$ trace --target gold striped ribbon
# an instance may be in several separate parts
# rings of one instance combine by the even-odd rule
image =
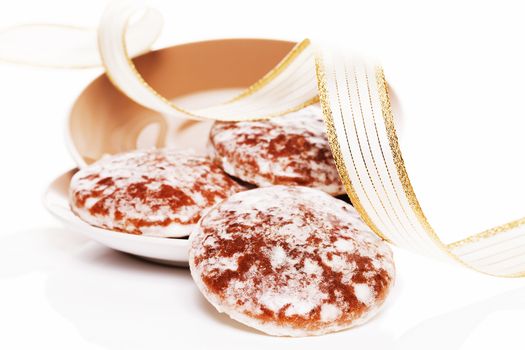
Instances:
[[[114,85],[136,102],[166,116],[168,124],[176,119],[215,120],[250,120],[282,115],[320,101],[325,119],[329,141],[341,178],[352,201],[364,220],[375,233],[392,244],[425,255],[456,262],[485,274],[504,277],[525,276],[525,218],[496,227],[451,244],[444,244],[425,216],[410,181],[402,156],[394,123],[386,80],[382,69],[352,57],[331,54],[328,50],[315,50],[309,40],[302,41],[271,71],[235,98],[213,107],[191,111],[176,105],[154,90],[140,75],[130,57],[149,46],[156,30],[142,37],[141,45],[134,44],[134,50],[128,49],[137,33],[129,20],[139,12],[154,19],[157,27],[160,14],[135,2],[121,1],[110,4],[103,15],[98,31],[98,47],[101,61]]]

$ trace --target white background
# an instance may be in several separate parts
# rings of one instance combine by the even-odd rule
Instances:
[[[76,71],[40,69],[0,63],[0,113],[3,122],[0,131],[0,217],[3,225],[0,231],[0,349],[90,349],[279,348],[316,349],[333,346],[363,349],[483,349],[487,348],[524,349],[523,322],[525,315],[525,280],[498,279],[396,250],[398,281],[385,309],[371,322],[357,329],[321,337],[301,339],[285,339],[262,336],[217,314],[196,291],[187,270],[159,266],[117,253],[65,230],[44,211],[40,198],[51,179],[74,166],[65,146],[63,125],[70,105],[84,86],[102,71],[98,69]],[[299,40],[307,36],[344,45],[380,59],[403,107],[401,144],[413,184],[432,224],[447,241],[523,216],[524,177],[523,150],[525,60],[523,37],[525,27],[519,2],[455,2],[296,1],[155,1],[151,2],[165,13],[165,30],[156,47],[209,38],[232,37],[266,37]],[[43,22],[95,26],[105,1],[4,0],[0,1],[0,27],[29,22]]]

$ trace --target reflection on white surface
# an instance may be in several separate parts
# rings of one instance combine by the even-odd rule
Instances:
[[[409,330],[398,339],[396,341],[396,349],[416,349],[425,339],[429,342],[424,347],[428,350],[461,349],[475,328],[481,323],[490,315],[498,311],[509,309],[513,310],[518,309],[525,311],[525,288],[522,288],[494,296],[487,299],[426,320]]]
[[[45,229],[17,233],[3,238],[0,247],[0,257],[11,264],[0,264],[0,279],[12,279],[38,271],[46,274],[45,291],[50,306],[71,323],[88,343],[107,349],[174,349],[189,347],[193,349],[254,348],[319,349],[322,345],[364,349],[421,349],[461,349],[474,329],[495,311],[525,309],[525,287],[494,295],[477,302],[467,301],[451,311],[430,313],[431,303],[441,297],[440,293],[426,293],[421,301],[413,299],[405,281],[413,279],[403,261],[398,266],[398,285],[385,308],[372,322],[358,328],[325,336],[299,339],[269,337],[231,320],[225,315],[217,313],[198,292],[187,269],[167,267],[147,262],[109,249],[61,229]],[[502,280],[490,278],[484,282],[497,283]],[[428,312],[421,305],[429,302]],[[426,277],[420,275],[422,285]]]

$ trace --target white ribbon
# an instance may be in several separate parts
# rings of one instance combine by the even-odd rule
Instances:
[[[10,62],[37,66],[57,68],[86,68],[100,66],[102,63],[98,47],[97,33],[96,29],[65,25],[47,24],[27,24],[8,28],[0,32],[0,61]],[[159,35],[162,29],[162,15],[154,9],[142,9],[140,16],[128,26],[126,33],[125,40],[129,55],[133,57],[149,51],[151,46]]]
[[[354,205],[368,225],[382,238],[396,245],[421,254],[453,261],[490,275],[510,277],[525,276],[525,218],[496,227],[449,245],[443,243],[426,218],[410,182],[398,143],[386,82],[382,69],[344,56],[334,56],[329,51],[315,52],[309,40],[302,41],[270,72],[235,98],[213,107],[192,111],[181,108],[162,96],[147,83],[136,69],[130,57],[148,47],[158,32],[161,21],[157,12],[129,2],[114,2],[109,5],[102,18],[98,31],[98,39],[101,61],[114,85],[136,102],[171,118],[203,120],[246,120],[266,118],[294,111],[320,100],[327,127],[327,133],[341,178]],[[63,54],[35,57],[33,61],[49,65],[56,58],[57,65],[80,66],[87,61],[80,56]],[[0,57],[15,60],[25,55],[16,55],[14,50],[0,51]],[[131,25],[129,20],[139,12],[144,14],[143,20]],[[146,30],[140,36],[137,27]],[[4,46],[0,36],[0,49]],[[96,64],[92,57],[89,62]],[[85,48],[92,47],[86,43]]]
[[[111,3],[106,9],[99,26],[98,34],[100,54],[107,73],[114,84],[131,99],[144,106],[165,115],[177,118],[200,120],[210,119],[219,120],[241,120],[257,119],[277,115],[281,115],[304,107],[309,104],[316,102],[317,91],[315,77],[312,73],[314,69],[313,50],[308,40],[297,45],[275,68],[259,81],[235,98],[222,104],[202,110],[190,111],[180,107],[158,93],[145,81],[135,67],[129,56],[126,43],[123,39],[128,36],[129,20],[134,14],[144,10],[143,6],[134,2],[120,1]]]

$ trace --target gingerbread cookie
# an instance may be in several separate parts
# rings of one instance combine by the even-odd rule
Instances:
[[[165,149],[158,150],[139,150],[107,157],[77,172],[73,177],[70,184],[70,200],[72,210],[82,219],[92,225],[112,230],[135,234],[166,237],[179,237],[188,236],[204,212],[217,203],[244,188],[229,178],[220,168],[208,158],[190,152]]]
[[[227,173],[244,181],[261,187],[272,185],[298,185],[316,188],[333,195],[344,194],[344,189],[339,177],[325,132],[325,128],[321,111],[318,106],[311,106],[299,111],[264,121],[222,122],[216,122],[213,126],[210,133],[210,145],[215,157]]]
[[[224,312],[237,321],[272,335],[291,336],[319,335],[344,329],[363,323],[378,312],[389,292],[394,280],[395,270],[391,251],[388,245],[376,236],[361,220],[353,207],[318,190],[302,187],[272,186],[238,193],[216,206],[201,219],[197,228],[190,238],[190,267],[193,278],[203,294],[220,312]]]

